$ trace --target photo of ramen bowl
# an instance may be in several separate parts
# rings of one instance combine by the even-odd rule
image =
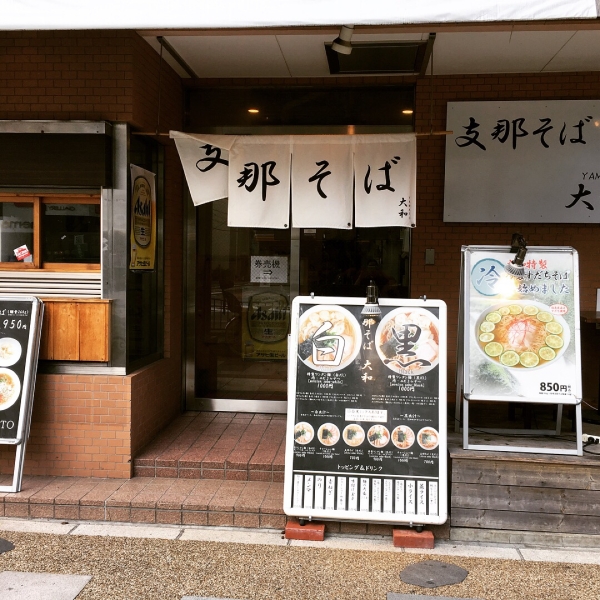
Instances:
[[[8,367],[17,363],[21,357],[22,349],[20,342],[13,338],[2,338],[0,341],[0,367]]]
[[[436,316],[429,311],[421,308],[403,307],[390,311],[381,321],[377,329],[375,338],[377,353],[384,364],[395,373],[406,375],[424,374],[435,368],[439,361],[439,322]]]
[[[383,425],[377,424],[370,427],[367,433],[367,438],[369,442],[373,447],[378,448],[382,448],[386,446],[389,442],[390,438],[389,430]]]
[[[554,363],[564,353],[570,342],[570,329],[564,318],[551,312],[550,307],[539,302],[518,300],[497,304],[483,311],[477,319],[474,332],[479,349],[487,359],[510,369],[530,369],[541,368]]]
[[[335,425],[331,423],[323,423],[319,428],[317,433],[317,437],[320,443],[326,446],[332,446],[336,444],[340,438],[340,432],[339,428]]]
[[[6,368],[0,368],[0,411],[10,408],[18,399],[20,393],[21,385],[18,375],[11,370]]]
[[[307,444],[311,442],[314,436],[314,428],[309,423],[305,422],[298,422],[294,427],[294,441],[299,444]]]
[[[394,429],[391,436],[392,442],[396,447],[402,450],[408,449],[414,444],[415,440],[415,433],[409,426],[402,425],[395,428]]]
[[[355,447],[360,446],[364,442],[365,438],[365,434],[364,430],[360,425],[356,424],[350,424],[344,428],[342,436],[344,441],[348,446]]]
[[[420,446],[425,450],[433,450],[438,447],[439,441],[439,434],[434,428],[430,427],[424,427],[418,432],[417,437],[417,441]]]
[[[298,354],[301,360],[311,369],[323,372],[335,372],[343,369],[352,363],[358,355],[361,347],[362,334],[360,326],[356,318],[345,308],[334,305],[315,305],[300,315],[298,326]]]

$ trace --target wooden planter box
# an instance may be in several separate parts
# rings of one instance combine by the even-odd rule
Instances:
[[[102,299],[42,298],[45,307],[40,352],[40,359],[47,360],[89,361],[108,362],[110,358],[110,300]]]

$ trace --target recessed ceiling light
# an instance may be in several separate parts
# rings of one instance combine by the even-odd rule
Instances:
[[[413,109],[404,109],[403,111],[402,109],[402,114],[407,114],[405,115],[413,114]]]
[[[248,109],[248,112],[252,114],[256,114],[259,113],[259,110],[255,108],[252,108]]]

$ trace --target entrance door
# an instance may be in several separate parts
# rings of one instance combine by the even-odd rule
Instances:
[[[287,230],[227,227],[227,200],[223,199],[195,208],[195,230],[196,246],[195,263],[188,271],[188,284],[194,278],[188,297],[191,315],[188,337],[187,408],[247,412],[285,412],[287,393],[287,336],[289,329],[291,300],[298,294],[363,297],[371,279],[378,285],[381,297],[407,297],[409,286],[409,230],[401,228],[378,228],[343,230],[317,229]]]

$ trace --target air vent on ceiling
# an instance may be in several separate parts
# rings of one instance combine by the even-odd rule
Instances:
[[[424,41],[378,42],[352,43],[352,50],[350,54],[341,54],[333,50],[331,42],[324,45],[331,74],[379,74],[383,73],[412,74],[424,75],[436,34],[430,34],[429,39]]]

